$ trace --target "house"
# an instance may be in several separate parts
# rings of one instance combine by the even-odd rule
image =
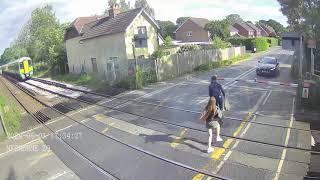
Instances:
[[[265,37],[269,37],[269,33],[265,30],[266,29],[262,27],[261,23],[257,23],[256,26],[257,27],[261,30],[261,36]]]
[[[239,32],[239,30],[238,30],[232,26],[230,24],[229,29],[231,38],[232,37],[240,35],[238,34]]]
[[[157,50],[159,46],[159,27],[155,20],[145,12],[144,8],[139,8],[120,13],[119,5],[115,5],[109,8],[109,16],[84,18],[79,18],[74,21],[66,31],[65,35],[65,39],[69,69],[69,73],[77,74],[85,72],[88,73],[98,73],[103,74],[111,81],[127,77],[129,72],[133,70],[128,68],[134,61],[134,59],[140,59],[149,58],[153,52]]]
[[[202,18],[198,18],[190,17],[177,28],[175,32],[175,39],[180,42],[185,43],[207,44],[210,40],[210,35],[208,31],[204,29],[207,23],[208,25],[209,21],[210,20]]]
[[[260,23],[260,26],[267,32],[269,37],[276,37],[277,35],[277,34],[273,28],[272,27],[265,24]]]
[[[253,29],[244,22],[237,22],[232,25],[232,26],[238,30],[239,32],[238,34],[245,37],[250,38],[251,38],[255,37],[255,33],[254,29]]]
[[[254,32],[255,37],[260,37],[261,35],[261,30],[252,23],[250,22],[245,23],[251,28],[255,31]]]
[[[302,33],[298,32],[285,32],[287,33],[282,33],[282,48],[288,50],[298,50],[300,47],[300,43],[301,37],[303,42],[304,37]]]

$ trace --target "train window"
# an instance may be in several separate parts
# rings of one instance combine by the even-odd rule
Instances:
[[[20,69],[24,69],[24,67],[23,63],[20,63]]]
[[[31,66],[32,65],[32,61],[30,60],[28,60],[28,64]]]

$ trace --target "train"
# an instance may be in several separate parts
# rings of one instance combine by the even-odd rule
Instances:
[[[22,58],[4,65],[0,66],[0,73],[6,75],[13,77],[22,81],[33,78],[32,77],[34,72],[33,71],[33,65],[32,61],[30,57],[22,57]]]

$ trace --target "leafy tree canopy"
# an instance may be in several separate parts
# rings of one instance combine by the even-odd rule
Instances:
[[[236,22],[243,22],[243,20],[240,15],[236,14],[231,14],[227,16],[226,17],[226,21],[230,24],[232,25],[233,24]]]
[[[174,38],[174,31],[176,30],[176,26],[173,22],[169,21],[157,21],[160,27],[160,35],[161,33],[162,37],[166,37],[171,36],[169,37]]]
[[[210,32],[210,35],[213,40],[214,37],[218,37],[224,40],[230,36],[230,31],[229,27],[230,25],[228,21],[226,20],[220,20],[222,21],[217,20],[216,21],[212,21],[210,22],[206,25],[205,29]]]
[[[176,21],[177,26],[181,25],[182,23],[186,21],[189,17],[179,17]]]
[[[278,0],[281,6],[281,10],[284,15],[287,16],[290,27],[294,29],[296,31],[301,31],[305,32],[307,36],[313,37],[319,40],[320,40],[320,20],[319,22],[320,14],[320,1],[318,0],[289,0],[291,1],[285,0]]]
[[[135,3],[135,8],[139,8],[141,7],[145,8],[146,12],[153,17],[155,17],[155,12],[153,8],[148,4],[147,0],[136,0]]]

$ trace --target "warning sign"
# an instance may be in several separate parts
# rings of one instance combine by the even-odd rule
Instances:
[[[302,98],[308,98],[309,96],[309,88],[303,88],[302,94]]]

